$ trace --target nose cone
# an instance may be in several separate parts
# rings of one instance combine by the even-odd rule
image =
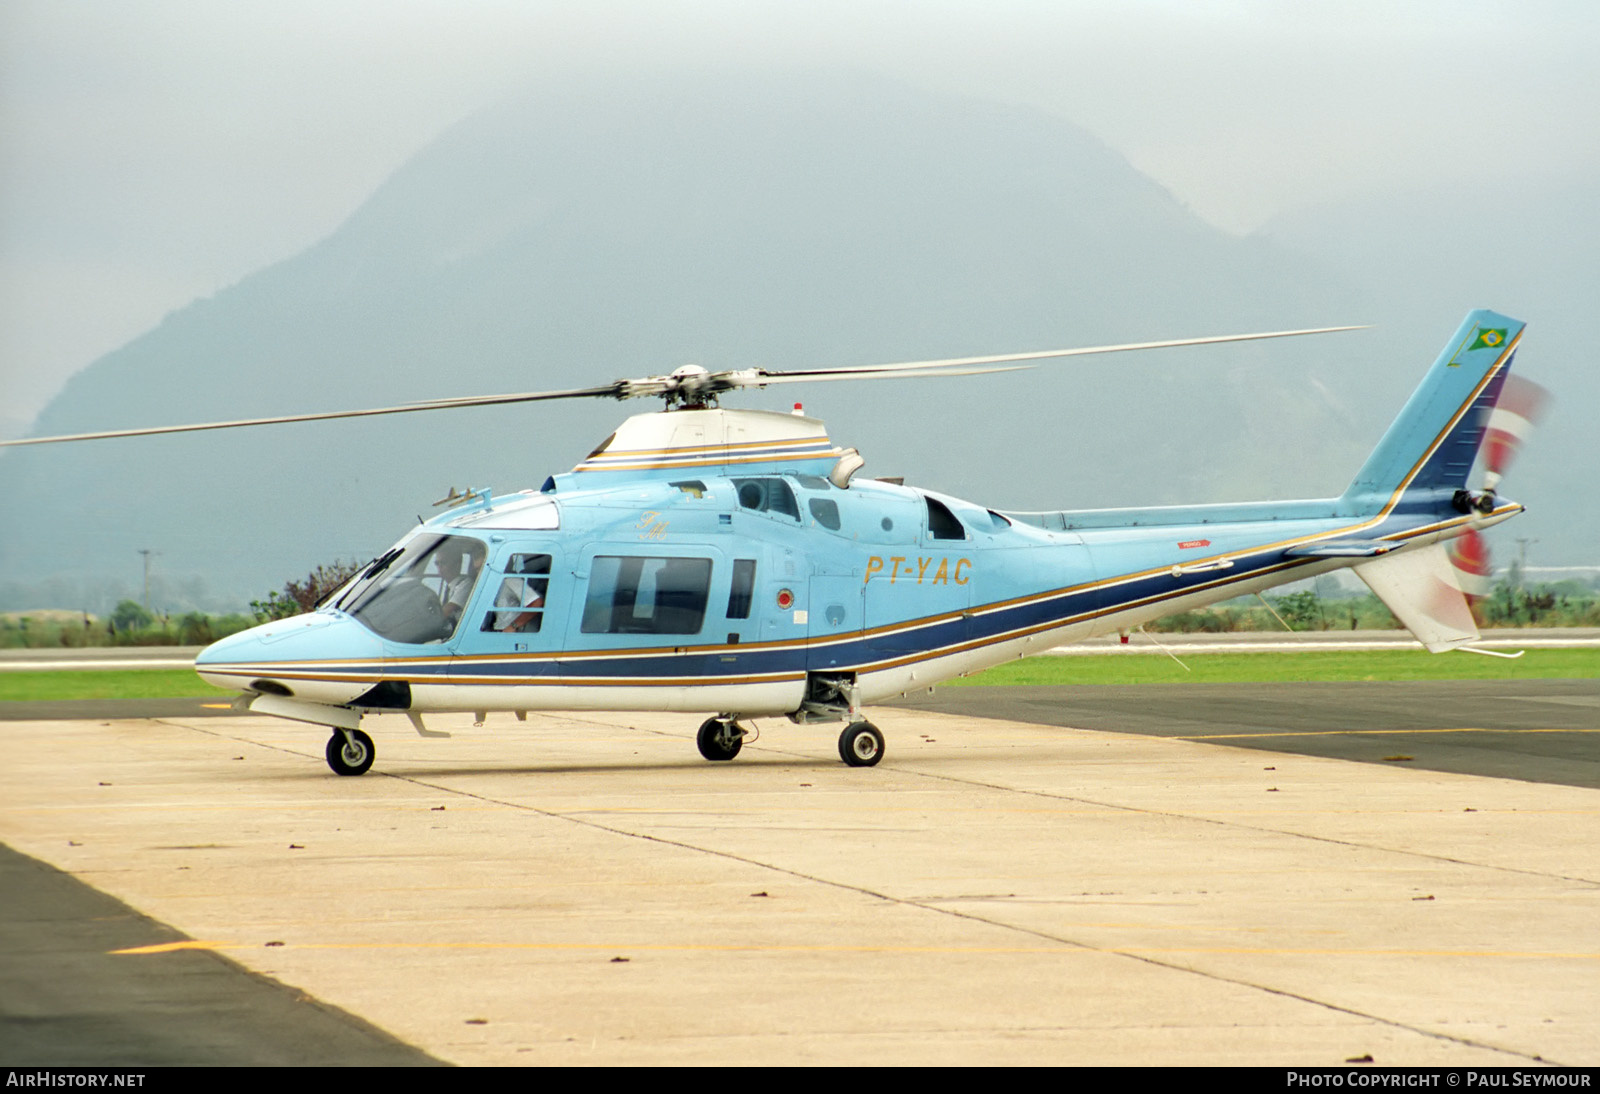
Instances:
[[[206,682],[225,688],[294,697],[315,702],[341,704],[354,700],[382,679],[382,640],[351,618],[332,612],[318,612],[264,624],[213,643],[197,655],[195,669]]]

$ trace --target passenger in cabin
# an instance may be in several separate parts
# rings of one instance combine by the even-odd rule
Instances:
[[[506,577],[496,595],[495,604],[496,609],[515,609],[491,612],[489,622],[484,629],[505,632],[537,632],[540,628],[545,592],[550,566],[550,555],[514,555]]]

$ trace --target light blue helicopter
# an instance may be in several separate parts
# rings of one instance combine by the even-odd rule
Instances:
[[[403,712],[426,737],[423,713],[551,710],[662,710],[709,714],[696,739],[706,760],[731,761],[741,750],[750,718],[783,716],[798,724],[844,721],[838,753],[849,766],[874,766],[885,754],[882,733],[861,715],[865,706],[1005,661],[1333,570],[1351,567],[1430,651],[1467,647],[1479,637],[1445,543],[1516,515],[1523,507],[1469,482],[1524,325],[1487,310],[1468,315],[1347,490],[1337,498],[1285,502],[1031,513],[1005,512],[900,484],[857,477],[861,456],[829,439],[822,422],[796,414],[717,408],[716,396],[736,389],[805,381],[966,374],[1014,368],[1029,360],[1350,330],[1333,328],[842,369],[710,372],[690,365],[670,375],[578,390],[451,400],[389,408],[31,440],[85,439],[545,399],[660,395],[667,410],[631,417],[571,471],[519,493],[470,492],[373,561],[311,613],[259,626],[211,645],[195,661],[205,681],[241,692],[238,707],[332,728],[326,760],[338,775],[361,775],[374,763],[375,745],[360,726],[366,712]]]

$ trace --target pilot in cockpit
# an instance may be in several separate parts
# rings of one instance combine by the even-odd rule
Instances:
[[[437,553],[435,563],[441,582],[440,599],[448,629],[453,633],[465,609],[473,586],[484,561],[484,551],[480,545],[474,544],[466,550],[466,573],[461,570],[461,551],[447,547]]]

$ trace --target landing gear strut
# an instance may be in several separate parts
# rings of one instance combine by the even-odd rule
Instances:
[[[871,722],[862,721],[849,724],[842,732],[839,739],[839,755],[847,765],[855,767],[868,767],[876,765],[882,757],[885,746],[881,732]]]
[[[375,760],[375,747],[369,735],[359,729],[347,730],[335,729],[326,746],[326,759],[329,766],[336,774],[343,776],[359,776],[369,770]]]
[[[702,723],[697,735],[697,745],[702,756],[709,761],[729,761],[735,758],[741,750],[745,733],[744,729],[733,719],[713,718]]]

